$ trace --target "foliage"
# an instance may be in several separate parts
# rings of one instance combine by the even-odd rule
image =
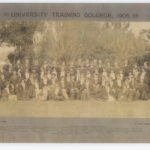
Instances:
[[[149,47],[148,42],[140,37],[135,37],[135,36],[130,29],[130,23],[110,22],[103,23],[99,22],[88,22],[68,21],[65,22],[46,22],[47,26],[45,29],[46,32],[42,34],[42,39],[38,53],[39,54],[50,58],[67,59],[75,59],[78,57],[89,57],[91,56],[101,58],[101,59],[106,58],[111,58],[114,62],[114,60],[118,60],[122,61],[124,59],[128,59],[130,58],[142,56],[149,52]]]
[[[103,59],[106,58],[111,58],[112,61],[117,60],[129,59],[132,58],[145,56],[149,51],[149,42],[141,37],[143,36],[136,37],[130,29],[130,23],[126,22],[105,22],[68,21],[60,21],[62,22],[57,21],[53,22],[53,21],[46,22],[42,21],[38,22],[24,22],[16,21],[18,22],[10,21],[0,22],[0,43],[7,43],[8,45],[15,46],[16,50],[14,54],[8,55],[9,59],[21,59],[25,57],[39,58],[42,61],[46,59],[48,60],[53,59],[62,59],[66,60],[75,59],[81,57],[94,57]],[[148,37],[150,35],[150,31],[146,33]]]
[[[13,21],[3,21],[5,22],[0,22],[0,44],[7,43],[8,46],[14,46],[16,49],[14,55],[12,52],[8,57],[11,62],[15,59],[20,59],[25,57],[26,56],[31,56],[32,52],[33,40],[34,33],[38,30],[40,30],[39,26],[40,22],[33,22]]]

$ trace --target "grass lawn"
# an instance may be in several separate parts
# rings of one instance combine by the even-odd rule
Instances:
[[[112,102],[96,100],[90,100],[84,101],[78,100],[58,101],[38,101],[32,100],[34,101],[6,101],[0,102],[0,116],[9,117],[91,117],[112,118],[150,118],[150,100],[148,101],[126,101],[122,102],[116,101]]]

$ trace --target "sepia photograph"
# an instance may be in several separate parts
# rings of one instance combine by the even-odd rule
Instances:
[[[11,117],[91,117],[114,118],[150,118],[150,29],[150,22],[110,22],[88,21],[1,21],[0,24],[0,116]]]

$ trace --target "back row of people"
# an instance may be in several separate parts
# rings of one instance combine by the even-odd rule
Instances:
[[[133,64],[131,66],[128,61],[125,61],[124,65],[120,66],[117,63],[111,64],[108,59],[105,63],[99,59],[85,60],[79,59],[75,62],[72,61],[68,63],[64,61],[60,61],[58,62],[55,60],[50,63],[44,60],[43,64],[39,64],[39,62],[31,63],[28,59],[23,63],[18,60],[16,64],[6,64],[2,69],[0,73],[0,97],[3,99],[7,99],[28,100],[37,99],[46,100],[69,100],[73,99],[84,100],[92,99],[105,100],[148,100],[150,95],[149,94],[149,67],[147,61],[142,65]]]

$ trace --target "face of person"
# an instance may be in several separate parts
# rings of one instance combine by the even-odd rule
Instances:
[[[78,64],[80,64],[82,62],[81,59],[78,59]]]
[[[116,61],[115,63],[115,67],[118,67],[118,63]]]
[[[24,79],[23,81],[22,79],[21,83],[24,87],[25,84]]]
[[[71,80],[74,81],[75,79],[75,77],[73,76],[71,76]]]
[[[148,67],[148,66],[147,62],[144,62],[144,67]]]
[[[27,59],[26,58],[25,63],[29,63],[29,59]]]
[[[62,66],[64,67],[65,66],[65,62],[62,62]]]
[[[13,71],[13,75],[16,75],[16,71]]]
[[[70,63],[71,68],[72,67],[74,66],[74,62],[72,60]]]
[[[12,71],[10,67],[8,71],[9,71],[10,74]]]
[[[79,68],[77,71],[78,75],[80,72]]]
[[[21,77],[21,73],[19,71],[18,76]]]
[[[61,81],[61,85],[64,86],[65,84],[65,82],[63,78]]]
[[[142,73],[145,74],[145,70],[143,68]]]
[[[36,73],[36,70],[31,71],[34,73]]]
[[[20,60],[19,61],[18,59],[17,64],[20,64]]]
[[[96,76],[94,78],[96,82],[98,79],[98,77]]]
[[[6,77],[2,74],[1,77],[2,80]]]
[[[135,63],[134,68],[137,68],[137,64],[136,65]]]
[[[47,82],[47,78],[44,78],[43,82],[46,86]]]
[[[111,74],[114,74],[114,71],[111,71]]]
[[[100,65],[102,62],[101,60],[98,61]]]
[[[97,59],[94,59],[94,64],[97,64]]]
[[[107,63],[107,67],[110,67],[110,63],[108,61]]]

